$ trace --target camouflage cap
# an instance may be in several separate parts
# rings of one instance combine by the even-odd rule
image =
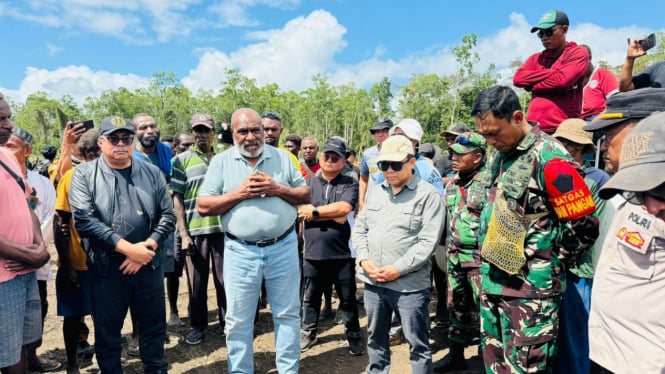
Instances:
[[[474,132],[466,132],[459,135],[456,139],[455,143],[450,146],[451,151],[458,154],[465,154],[470,152],[479,150],[484,151],[487,144],[485,138],[479,134]]]

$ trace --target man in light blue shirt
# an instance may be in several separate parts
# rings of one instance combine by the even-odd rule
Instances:
[[[213,157],[205,177],[197,202],[197,209],[201,215],[221,215],[226,237],[223,270],[225,280],[228,310],[226,314],[228,365],[229,373],[253,373],[253,323],[262,282],[264,279],[272,311],[276,338],[276,365],[279,373],[298,373],[300,353],[300,315],[299,308],[300,270],[294,225],[297,214],[296,205],[310,203],[310,192],[301,173],[294,166],[287,151],[281,150],[264,143],[264,131],[259,114],[252,109],[244,108],[233,113],[231,123],[235,146]]]

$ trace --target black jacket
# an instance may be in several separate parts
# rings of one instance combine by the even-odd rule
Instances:
[[[95,160],[77,167],[72,178],[70,193],[70,202],[75,228],[84,242],[84,249],[88,256],[88,265],[90,270],[95,270],[102,275],[106,274],[111,256],[114,252],[117,244],[123,238],[112,229],[113,215],[117,205],[116,186],[117,180],[111,169],[102,156]],[[136,187],[139,199],[144,211],[148,214],[150,237],[159,243],[161,249],[165,240],[175,230],[175,218],[172,201],[168,192],[165,180],[160,170],[156,167],[148,163],[132,160],[131,167],[131,179]],[[153,268],[160,267],[164,253],[158,249],[157,255],[153,258],[152,263]]]

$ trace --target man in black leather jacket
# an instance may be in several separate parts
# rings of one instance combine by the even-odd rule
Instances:
[[[167,236],[174,230],[175,219],[165,180],[158,168],[147,163],[132,161],[134,128],[126,119],[119,117],[107,117],[101,122],[99,143],[103,155],[96,160],[80,166],[75,170],[71,183],[70,200],[76,230],[83,239],[92,286],[93,317],[95,326],[95,350],[100,368],[104,373],[121,373],[121,330],[128,308],[131,308],[141,327],[139,332],[140,352],[146,373],[166,373],[168,365],[164,359],[163,344],[166,332],[162,260],[163,256],[162,245]]]

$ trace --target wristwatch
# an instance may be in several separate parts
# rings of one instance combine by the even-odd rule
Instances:
[[[319,218],[320,216],[320,214],[317,208],[315,206],[312,212],[313,219],[314,218]]]

